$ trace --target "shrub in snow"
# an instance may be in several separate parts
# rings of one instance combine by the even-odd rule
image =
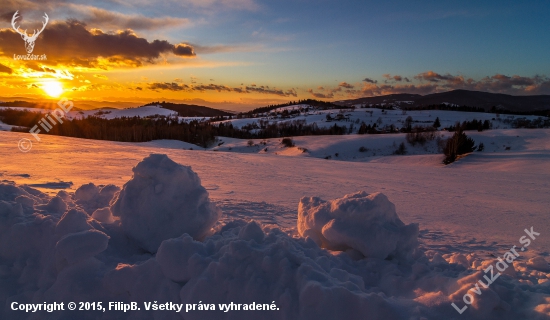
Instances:
[[[401,142],[399,146],[393,153],[395,155],[405,155],[407,153],[407,149],[404,143],[405,142]]]
[[[484,147],[485,148],[483,143],[480,143],[477,148],[477,151],[480,152],[484,151]]]
[[[293,147],[295,145],[293,140],[290,138],[283,138],[281,143],[286,147]]]
[[[189,167],[177,164],[165,155],[157,154],[151,154],[133,168],[134,176],[123,187],[110,209],[114,216],[119,216],[125,233],[146,251],[156,252],[162,241],[187,233],[196,239],[201,239],[208,234],[211,228],[220,217],[221,212],[214,204],[210,202],[208,193],[202,185],[199,176]]]
[[[431,130],[423,131],[427,129],[419,127],[415,127],[413,132],[409,132],[406,134],[406,138],[407,142],[413,146],[417,144],[424,145],[429,141],[436,139],[437,135],[435,131],[429,131]]]
[[[365,192],[359,192],[330,201],[324,201],[316,197],[309,198],[305,197],[300,200],[298,212],[298,231],[301,236],[310,238],[322,247],[332,250],[344,251],[350,249],[360,252],[363,256],[383,259],[390,258],[407,259],[411,258],[417,246],[418,224],[405,225],[397,216],[394,205],[382,193],[375,193],[370,195]]]

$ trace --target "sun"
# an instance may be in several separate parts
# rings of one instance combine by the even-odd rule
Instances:
[[[42,85],[42,89],[45,93],[51,97],[56,98],[60,96],[63,92],[64,91],[63,87],[61,83],[57,81],[47,81],[49,82],[44,82]]]

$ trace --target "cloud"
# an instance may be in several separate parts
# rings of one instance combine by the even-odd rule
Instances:
[[[12,10],[0,14],[0,21],[2,21],[11,22],[12,18],[16,11],[17,10]]]
[[[174,91],[197,92],[215,91],[220,92],[229,92],[245,94],[257,93],[261,94],[276,95],[286,97],[292,96],[297,98],[297,93],[294,87],[285,91],[281,89],[271,88],[268,86],[262,86],[256,87],[248,86],[243,88],[241,87],[231,87],[223,85],[214,84],[200,85],[193,85],[179,84],[174,82],[170,83],[166,82],[164,83],[149,83],[148,88],[155,91],[162,90]]]
[[[460,89],[519,95],[532,94],[550,94],[550,90],[548,90],[548,84],[550,80],[548,77],[536,75],[532,77],[528,77],[516,75],[510,76],[499,74],[485,77],[477,81],[471,78],[466,79],[461,75],[454,75],[448,74],[442,75],[432,71],[428,71],[423,73],[418,74],[413,78],[423,81],[428,81],[437,84],[437,91],[444,91]]]
[[[187,6],[192,7],[201,11],[205,13],[211,13],[219,11],[227,11],[228,9],[235,10],[252,11],[256,11],[260,9],[260,5],[256,1],[252,0],[188,0],[184,2]],[[183,1],[175,0],[170,1],[181,5]]]
[[[183,91],[189,88],[188,86],[184,84],[180,85],[176,83],[172,82],[173,83],[153,83],[149,84],[148,88],[151,90],[156,90],[154,91],[160,90],[179,91]]]
[[[35,54],[46,54],[49,62],[54,61],[59,64],[89,68],[108,68],[105,66],[140,66],[146,63],[154,64],[163,55],[173,55],[181,57],[194,57],[195,53],[192,46],[184,43],[172,44],[165,40],[154,40],[150,42],[146,39],[138,36],[131,30],[120,31],[116,33],[106,33],[99,29],[87,29],[84,23],[74,20],[70,20],[65,22],[55,23],[47,27],[36,43]],[[7,56],[24,51],[24,46],[20,36],[11,29],[0,29],[0,51]]]
[[[401,81],[410,82],[410,81],[407,77],[403,77],[400,75],[393,75],[393,76],[390,74],[383,74],[383,77],[387,79],[385,82],[386,83],[388,83],[388,81],[403,82]]]
[[[158,17],[153,18],[138,14],[134,14],[130,15],[86,5],[69,4],[70,13],[72,17],[76,16],[79,20],[91,25],[101,26],[101,28],[118,30],[122,29],[145,30],[152,30],[179,27],[191,25],[189,19],[183,18],[178,18],[166,16]]]
[[[449,74],[443,75],[436,73],[432,71],[426,71],[428,72],[421,73],[415,76],[414,78],[418,80],[425,81],[435,82],[444,81],[459,82],[465,80],[460,76],[453,76]]]
[[[263,86],[259,86],[261,87],[246,87],[246,91],[249,92],[253,92],[265,94],[269,94],[281,96],[290,96],[297,97],[297,94],[295,89],[291,89],[286,91],[284,91],[280,89],[270,89],[269,86],[265,87]]]
[[[340,87],[348,89],[353,89],[354,87],[354,86],[346,82],[342,82],[339,84],[339,88]]]
[[[314,98],[323,99],[330,99],[334,97],[334,95],[332,92],[327,94],[323,93],[315,92],[311,89],[308,89],[308,91]]]
[[[12,74],[13,72],[14,71],[10,68],[2,64],[0,64],[0,73],[5,73]]]
[[[399,75],[384,74],[383,77],[387,80],[382,84],[378,84],[373,81],[366,81],[361,88],[357,89],[342,91],[340,85],[332,89],[318,88],[324,92],[313,92],[311,89],[307,91],[317,98],[321,98],[325,99],[346,97],[351,98],[355,98],[367,96],[375,96],[402,93],[420,94],[422,95],[460,89],[517,95],[550,94],[550,78],[538,75],[532,77],[528,77],[516,75],[509,76],[498,73],[492,76],[488,76],[478,80],[467,78],[461,75],[441,74],[430,70],[418,74],[413,78],[420,83],[408,83],[412,81],[407,77]],[[407,82],[407,84],[395,84],[395,82]]]
[[[372,83],[375,84],[379,81],[368,78],[364,78],[366,79],[361,80],[368,83]]]
[[[43,12],[51,13],[51,17],[55,11],[57,17],[61,15],[67,18],[76,19],[85,23],[100,27],[104,29],[113,30],[133,29],[134,30],[151,30],[164,29],[187,26],[191,24],[190,20],[186,18],[166,16],[162,16],[148,17],[141,14],[126,14],[121,12],[117,12],[115,8],[108,10],[96,6],[72,3],[65,0],[43,0],[39,2],[23,0],[22,1],[4,0],[0,13],[0,21],[10,21],[15,11],[18,9],[21,15],[28,14],[35,16],[38,12],[41,16]]]

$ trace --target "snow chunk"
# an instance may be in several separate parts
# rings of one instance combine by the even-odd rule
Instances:
[[[84,212],[80,210],[76,209],[72,209],[63,214],[63,215],[57,224],[55,228],[56,233],[62,236],[72,233],[74,233],[92,229],[92,228],[88,223],[88,215]]]
[[[74,197],[75,202],[79,205],[89,214],[91,214],[97,209],[108,207],[115,194],[120,191],[120,188],[114,185],[100,186],[96,186],[92,183],[91,183],[80,186],[75,192]]]
[[[309,198],[305,197],[300,200],[298,216],[298,231],[301,236],[310,238],[320,246],[332,250],[344,251],[350,249],[357,250],[366,257],[385,259],[394,257],[407,259],[412,256],[413,252],[417,246],[418,224],[405,225],[397,216],[394,204],[389,201],[386,196],[380,193],[375,193],[370,195],[365,192],[357,192],[332,201],[324,201],[316,197]]]
[[[157,154],[151,154],[133,168],[134,176],[122,188],[111,208],[113,215],[120,217],[123,229],[128,236],[134,240],[144,249],[150,252],[156,252],[162,241],[168,239],[178,237],[185,233],[187,233],[196,239],[201,239],[207,235],[221,215],[221,211],[214,204],[210,202],[208,193],[202,185],[199,177],[190,167],[177,164],[165,155]]]

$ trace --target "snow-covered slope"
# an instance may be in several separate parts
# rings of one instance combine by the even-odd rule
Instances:
[[[509,139],[511,149],[474,153],[449,166],[441,166],[438,155],[421,155],[378,157],[369,162],[328,161],[311,157],[283,157],[273,154],[250,154],[158,148],[153,145],[108,142],[45,136],[27,154],[18,151],[17,142],[29,134],[0,132],[0,177],[3,181],[0,227],[0,299],[7,302],[108,301],[139,302],[143,311],[131,313],[106,312],[102,318],[269,319],[366,319],[463,319],[546,319],[549,315],[548,258],[550,242],[548,222],[550,167],[550,130],[497,130],[480,133],[479,139],[486,139],[489,146],[493,133],[500,139]],[[163,173],[146,173],[151,182],[136,189],[133,184],[123,185],[142,170],[131,170],[145,158],[161,151],[175,162],[192,168],[222,214],[213,234],[202,240],[184,236],[162,242],[155,257],[143,251],[144,245],[127,240],[136,237],[135,228],[126,229],[123,220],[109,214],[108,204],[117,187],[94,188],[87,183],[132,188],[136,197],[119,197],[117,201],[143,201],[149,209],[169,204],[158,194],[174,191],[170,186],[198,186],[176,176],[173,164]],[[200,311],[185,313],[144,311],[142,301],[184,303],[275,303],[280,310],[261,313],[231,312],[214,314]],[[484,281],[482,271],[506,253],[531,226],[540,233],[501,276],[487,289],[478,284],[481,295],[475,293],[477,280]],[[154,212],[148,226],[152,231],[165,223],[166,211]],[[464,295],[470,293],[474,300],[462,316],[450,305],[465,306]],[[416,223],[419,228],[419,247],[414,247],[414,233],[401,228]],[[84,317],[84,313],[52,313],[53,318]],[[319,231],[323,237],[307,240],[298,235]],[[396,253],[385,260],[368,250],[383,249],[380,254]],[[8,313],[7,318],[28,318],[24,313]],[[372,226],[372,239],[359,231]],[[388,201],[377,200],[376,192],[382,192]],[[28,188],[24,184],[36,184],[41,193]],[[189,194],[184,187],[180,193],[183,200]],[[367,215],[373,215],[378,223],[370,223]],[[300,215],[305,229],[298,228]],[[238,219],[253,219],[258,222],[243,222]],[[89,185],[72,195],[81,185]],[[132,210],[124,210],[127,220]],[[53,186],[67,188],[61,192]]]

